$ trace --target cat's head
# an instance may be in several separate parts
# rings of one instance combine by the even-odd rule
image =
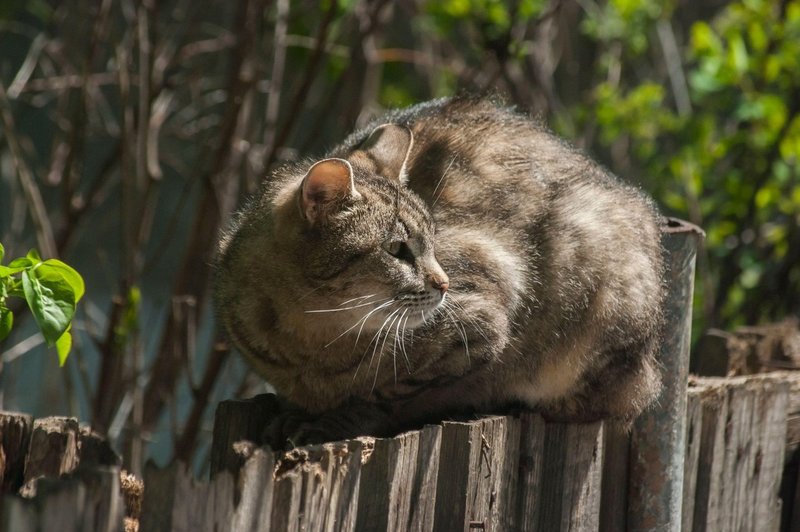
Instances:
[[[326,325],[328,330],[369,332],[388,326],[407,329],[419,326],[431,317],[444,300],[450,282],[435,256],[433,219],[425,203],[405,186],[405,177],[413,144],[412,132],[398,125],[384,125],[374,130],[359,148],[339,158],[328,158],[312,164],[292,194],[298,228],[295,260],[302,271],[308,293],[300,302],[309,320]]]

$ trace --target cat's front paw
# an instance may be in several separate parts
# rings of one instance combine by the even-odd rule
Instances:
[[[286,450],[299,446],[349,439],[361,436],[384,436],[391,435],[395,428],[391,418],[384,409],[374,403],[357,400],[352,400],[344,405],[317,415],[311,414],[293,405],[286,405],[265,429],[263,440],[275,450]]]

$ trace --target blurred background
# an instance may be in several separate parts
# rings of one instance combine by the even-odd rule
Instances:
[[[162,464],[175,456],[202,466],[206,461],[214,408],[218,400],[265,391],[216,329],[210,299],[210,268],[219,231],[275,165],[298,157],[319,155],[381,111],[463,91],[495,94],[536,117],[620,175],[653,195],[665,212],[703,227],[708,236],[699,253],[693,331],[769,322],[800,312],[800,0],[723,0],[399,0],[1,0],[0,5],[0,240],[11,258],[37,247],[44,258],[59,257],[81,271],[88,290],[74,321],[74,350],[61,369],[54,350],[46,348],[29,314],[18,308],[15,332],[0,345],[0,407],[39,415],[73,415],[109,435],[135,473],[149,457]]]

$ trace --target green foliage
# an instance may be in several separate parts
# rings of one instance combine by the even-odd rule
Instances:
[[[707,230],[707,251],[711,278],[717,278],[716,286],[700,286],[708,324],[724,323],[730,326],[767,317],[777,318],[787,310],[781,303],[783,293],[800,291],[800,274],[789,258],[798,254],[800,214],[800,172],[797,164],[800,153],[800,0],[789,1],[784,8],[768,0],[741,0],[728,3],[712,20],[692,23],[682,62],[691,109],[680,114],[672,108],[665,90],[675,78],[653,82],[653,70],[634,64],[623,64],[630,76],[615,85],[603,82],[593,92],[600,143],[610,148],[622,140],[633,147],[630,164],[644,174],[656,196],[674,213],[701,225]],[[610,1],[603,7],[605,16],[592,18],[582,26],[587,35],[599,41],[621,43],[623,58],[645,52],[635,35],[653,35],[658,15],[651,1]],[[664,52],[651,45],[651,55]],[[624,30],[613,30],[624,21]],[[645,75],[630,75],[632,69]]]
[[[9,297],[17,297],[25,299],[38,326],[48,345],[56,347],[60,365],[63,365],[71,349],[72,341],[70,330],[77,303],[85,292],[84,282],[80,274],[68,265],[56,259],[42,260],[37,251],[31,250],[26,256],[12,260],[7,266],[3,266],[4,248],[0,243],[0,341],[7,337],[13,325],[13,314],[6,303]]]

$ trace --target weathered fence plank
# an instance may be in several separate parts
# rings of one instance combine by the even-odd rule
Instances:
[[[262,433],[272,418],[279,411],[278,400],[274,394],[261,394],[250,399],[223,401],[218,404],[215,414],[214,428],[210,460],[210,469],[212,478],[221,471],[226,470],[235,474],[242,465],[242,457],[235,452],[233,445],[239,440],[248,440],[257,444],[261,443]]]
[[[438,426],[429,425],[420,431],[417,455],[416,473],[411,493],[411,499],[410,518],[408,530],[413,531],[431,530],[435,515],[437,486],[440,463],[440,451],[442,428]]]
[[[687,415],[686,446],[684,468],[684,478],[681,532],[692,532],[697,483],[698,467],[700,455],[703,413],[702,394],[706,388],[700,386],[688,388],[687,403]]]
[[[0,493],[9,493],[18,491],[24,482],[24,474],[25,462],[29,446],[33,423],[32,416],[25,414],[9,412],[0,413]]]
[[[239,472],[240,485],[239,499],[233,519],[231,532],[269,532],[271,528],[271,518],[273,495],[273,485],[274,453],[263,449],[255,449],[248,457],[244,465]]]
[[[613,424],[606,424],[604,428],[602,485],[601,494],[600,521],[600,530],[611,532],[625,530],[627,526],[628,479],[630,450],[630,433],[623,428]]]
[[[273,530],[302,531],[347,531],[355,529],[359,492],[359,482],[361,474],[363,443],[357,440],[332,443],[295,449],[284,454],[276,461],[275,472],[272,522]]]
[[[530,412],[523,412],[520,418],[520,447],[517,513],[516,520],[519,529],[524,532],[537,530],[541,505],[540,491],[544,454],[545,423],[541,415]]]
[[[441,450],[441,465],[437,485],[437,500],[433,529],[446,531],[471,529],[490,530],[505,530],[513,526],[519,446],[519,421],[510,417],[488,417],[472,423],[449,422],[443,423]]]
[[[369,488],[359,493],[357,524],[357,530],[363,531],[374,530],[404,530],[410,521],[412,490],[416,475],[420,433],[415,431],[403,434],[395,438],[387,439],[375,439],[371,450],[362,467],[361,483]]]
[[[0,530],[11,532],[56,532],[116,532],[122,530],[124,506],[120,490],[119,469],[114,467],[79,469],[74,473],[58,479],[40,478],[37,482],[37,494],[29,499],[9,496],[4,497],[0,514]]]
[[[721,477],[724,465],[725,435],[728,402],[726,390],[721,386],[714,386],[710,385],[701,391],[702,416],[701,443],[699,453],[696,486],[696,491],[692,530],[696,532],[719,530],[722,522],[721,509],[722,486]]]
[[[787,416],[790,394],[790,383],[785,377],[766,375],[760,376],[721,379],[707,378],[698,380],[702,386],[698,393],[702,403],[702,429],[697,475],[695,503],[692,531],[710,530],[777,531],[780,525],[781,506],[779,495],[785,453]]]
[[[35,420],[33,425],[28,452],[25,463],[23,494],[30,497],[36,493],[36,480],[42,477],[56,477],[75,470],[79,462],[79,426],[76,418],[56,417],[50,417]]]
[[[141,520],[141,529],[148,531],[201,532],[207,531],[229,530],[233,521],[235,484],[232,475],[227,472],[220,472],[210,484],[198,482],[185,464],[175,463],[161,470],[150,463],[146,466],[144,477],[145,489]]]
[[[602,476],[603,436],[603,423],[580,424],[547,424],[545,435],[542,479],[540,489],[540,511],[537,530],[586,531],[599,529],[600,488]]]

